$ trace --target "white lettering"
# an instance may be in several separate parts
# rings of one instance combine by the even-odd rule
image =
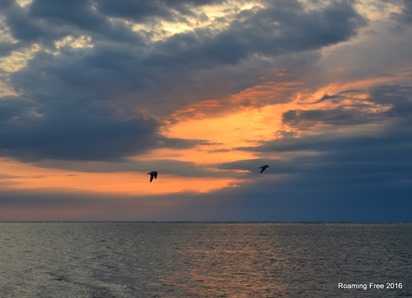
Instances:
[[[338,289],[359,289],[366,290],[368,289],[368,285],[366,284],[359,284],[361,283],[355,284],[348,284],[339,282],[338,285]]]
[[[369,283],[369,288],[372,289],[384,289],[384,284]]]

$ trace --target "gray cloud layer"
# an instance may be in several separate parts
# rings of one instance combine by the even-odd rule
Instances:
[[[378,28],[367,36],[367,41],[356,39],[360,31],[368,25],[368,20],[356,11],[356,1],[332,1],[313,9],[307,9],[301,1],[289,0],[264,1],[265,9],[253,8],[239,12],[233,20],[219,31],[204,27],[173,35],[161,40],[153,39],[156,33],[149,30],[134,31],[129,22],[150,26],[163,21],[189,23],[190,18],[208,18],[196,12],[211,3],[217,4],[223,1],[146,1],[36,0],[22,8],[14,0],[0,1],[2,21],[11,37],[0,42],[0,56],[37,47],[26,65],[15,71],[2,71],[1,76],[17,94],[0,97],[0,155],[24,161],[35,161],[38,166],[100,172],[113,170],[130,171],[145,164],[125,161],[128,157],[156,148],[186,148],[205,141],[164,138],[160,132],[162,118],[191,103],[210,98],[219,99],[266,81],[277,82],[305,77],[308,90],[333,82],[366,79],[402,77],[398,83],[378,84],[368,90],[351,89],[325,95],[311,103],[307,109],[296,109],[285,112],[281,121],[292,131],[279,131],[285,137],[265,142],[259,146],[235,149],[254,152],[258,158],[216,165],[222,169],[245,169],[252,172],[241,177],[250,179],[249,185],[202,195],[184,194],[146,198],[136,205],[131,198],[122,198],[118,206],[108,200],[95,216],[104,219],[128,218],[141,220],[149,209],[156,219],[193,219],[342,220],[410,220],[411,175],[412,89],[409,69],[402,69],[403,76],[396,72],[410,60],[410,30],[412,6],[410,1],[393,1],[400,8],[398,13],[393,13],[385,30]],[[29,206],[32,198],[53,210],[68,206],[73,202],[90,209],[98,199],[86,194],[60,194],[61,200],[53,201],[59,194],[10,192],[2,191],[0,203],[7,207]],[[160,159],[156,165],[165,173],[202,177],[211,174],[207,168],[194,168],[194,164]],[[67,36],[87,42],[89,47],[76,48],[63,43]],[[290,75],[287,79],[273,75],[272,67],[288,69]],[[156,205],[169,201],[182,209],[157,210]],[[272,165],[263,175],[256,174],[257,167],[265,163]],[[289,97],[268,100],[263,104],[287,102]],[[335,45],[352,41],[352,46],[333,49]],[[83,163],[86,161],[103,161],[100,166]],[[215,26],[225,24],[226,19],[215,19]],[[334,104],[332,109],[321,108],[326,103]],[[367,98],[357,99],[359,93],[367,93]],[[0,175],[0,180],[7,180],[10,176]],[[397,38],[401,31],[407,39]],[[114,208],[119,208],[112,214],[106,213]],[[320,51],[328,47],[329,54]]]
[[[270,57],[317,49],[352,38],[366,22],[347,1],[337,1],[320,10],[305,11],[299,1],[274,1],[268,4],[268,9],[243,11],[226,29],[217,33],[204,29],[174,35],[165,40],[154,42],[127,26],[124,20],[131,20],[143,23],[160,19],[171,20],[193,16],[195,8],[216,1],[145,1],[137,3],[133,1],[60,1],[34,0],[28,7],[21,7],[12,1],[2,3],[5,20],[11,34],[18,42],[14,44],[3,44],[0,48],[4,54],[10,52],[12,48],[25,47],[36,42],[42,47],[24,68],[9,75],[10,86],[20,94],[17,98],[3,98],[0,105],[1,122],[0,137],[0,153],[19,159],[53,159],[102,160],[119,159],[157,147],[161,144],[178,147],[187,146],[195,143],[175,140],[163,140],[158,131],[160,123],[151,117],[157,114],[166,115],[194,100],[210,97],[213,84],[222,79],[218,73],[227,74],[226,67],[232,67],[229,74],[234,78],[241,76],[245,62],[255,64],[264,56]],[[77,49],[67,46],[58,49],[57,56],[49,51],[56,51],[55,42],[69,35],[75,37],[90,36],[94,47]],[[221,92],[228,92],[246,87],[244,79],[238,86],[224,87]],[[252,66],[255,71],[251,76],[258,75],[263,70]],[[151,111],[149,115],[142,115],[139,110]],[[203,72],[202,80],[196,75]]]
[[[351,113],[341,110],[310,110],[299,113],[292,111],[285,113],[284,120],[290,125],[299,127],[304,124],[311,128],[306,135],[298,137],[292,135],[264,143],[258,148],[237,148],[245,150],[260,151],[264,155],[269,153],[283,156],[283,159],[262,159],[239,161],[221,165],[222,168],[250,170],[260,164],[268,163],[272,166],[265,174],[274,176],[274,180],[266,181],[256,181],[251,188],[250,197],[262,196],[274,198],[268,205],[278,209],[277,203],[281,205],[283,211],[290,215],[296,213],[291,210],[287,211],[282,207],[291,206],[286,199],[296,200],[296,207],[304,209],[307,214],[318,214],[319,218],[327,219],[329,211],[335,219],[350,220],[366,219],[375,220],[405,220],[411,217],[401,211],[410,204],[410,195],[412,191],[411,160],[409,155],[412,149],[411,133],[412,129],[411,113],[412,103],[412,87],[403,85],[381,85],[370,89],[368,101],[385,105],[390,104],[392,108],[372,117],[355,112]],[[317,124],[331,125],[336,128],[316,133],[319,128]],[[244,199],[245,209],[252,208],[252,198],[241,195]],[[379,126],[379,129],[373,131],[366,129],[368,125]],[[349,129],[356,128],[349,134],[345,133],[344,127]],[[339,98],[339,95],[332,95],[327,98]]]

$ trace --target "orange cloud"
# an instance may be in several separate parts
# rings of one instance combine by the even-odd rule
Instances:
[[[35,190],[55,190],[76,191],[96,193],[132,195],[152,195],[185,192],[207,192],[212,190],[236,185],[236,180],[232,178],[198,177],[180,177],[172,175],[165,175],[160,173],[159,178],[151,183],[147,174],[143,172],[88,173],[55,169],[50,169],[40,168],[32,165],[10,160],[2,160],[0,168],[0,172],[3,176],[2,189]]]
[[[190,177],[160,173],[159,178],[150,184],[147,172],[86,172],[38,167],[34,165],[6,159],[0,161],[0,187],[4,189],[41,190],[58,190],[127,195],[153,195],[186,192],[208,192],[218,189],[235,186],[245,183],[236,171],[226,171],[226,178],[222,172],[214,169],[216,164],[256,158],[254,152],[237,150],[235,148],[245,146],[250,147],[257,146],[261,142],[283,137],[281,133],[293,130],[295,134],[300,135],[296,128],[291,128],[281,122],[283,114],[290,110],[305,110],[314,108],[313,103],[326,94],[335,94],[343,90],[366,88],[381,81],[377,79],[340,85],[331,84],[314,91],[300,91],[300,82],[268,83],[248,88],[222,101],[214,100],[207,100],[178,111],[174,116],[175,123],[166,123],[162,132],[166,137],[175,138],[204,140],[205,144],[186,149],[157,149],[133,159],[147,162],[166,159],[178,161],[190,162],[196,165],[206,167],[211,175],[207,177]],[[317,108],[327,109],[335,105],[328,101],[317,104]],[[363,100],[368,93],[357,93],[357,100]],[[274,158],[268,153],[266,158]],[[220,174],[215,176],[213,170]],[[371,106],[370,109],[380,108]]]

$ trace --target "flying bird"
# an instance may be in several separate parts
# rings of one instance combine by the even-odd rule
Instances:
[[[153,178],[156,179],[157,179],[157,171],[152,171],[148,173],[146,173],[150,175],[150,182],[152,182]]]
[[[261,170],[260,173],[262,173],[270,166],[266,164],[267,165],[264,165],[258,168],[262,169]]]

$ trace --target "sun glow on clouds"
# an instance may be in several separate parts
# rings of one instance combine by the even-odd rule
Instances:
[[[30,46],[16,51],[12,51],[11,54],[5,57],[0,57],[0,70],[7,72],[16,72],[24,68],[27,64],[34,56],[38,52],[42,49],[39,44],[34,43]],[[46,53],[50,53],[56,56],[59,56],[61,48],[66,47],[70,47],[74,49],[93,48],[93,45],[89,36],[82,35],[78,37],[74,37],[69,35],[62,39],[55,42],[55,50],[45,50]]]
[[[248,201],[257,192],[263,191],[262,201],[277,196],[279,187],[287,196],[313,177],[341,179],[348,178],[334,169],[342,165],[357,173],[358,164],[351,161],[369,155],[364,135],[402,143],[410,107],[411,58],[410,45],[412,38],[409,2],[368,0],[350,1],[303,0],[257,1],[166,1],[65,1],[59,2],[17,0],[2,2],[0,16],[0,191],[34,193],[86,194],[94,198],[123,196],[156,202],[154,196],[159,195],[172,201],[182,193],[206,193],[205,198],[241,194],[231,207],[238,208],[239,201]],[[256,172],[262,161],[272,165],[262,176]],[[401,137],[391,136],[395,121],[406,122],[397,128]],[[159,171],[159,178],[150,184],[147,171]],[[376,181],[375,170],[363,178],[369,183]],[[250,200],[266,213],[266,203],[257,202]],[[380,149],[393,157],[392,147]],[[277,179],[287,182],[276,188]],[[302,160],[311,164],[309,169],[301,164]],[[57,212],[59,218],[64,217],[64,212]]]
[[[209,4],[199,7],[192,11],[190,16],[180,17],[179,23],[174,20],[160,20],[151,21],[149,25],[147,24],[134,22],[127,20],[126,24],[131,27],[133,31],[142,33],[149,38],[152,42],[156,42],[164,40],[176,34],[180,34],[197,30],[207,30],[209,34],[217,34],[225,29],[236,19],[237,19],[242,11],[255,11],[263,8],[265,6],[259,1],[225,1],[221,3]]]
[[[3,186],[13,189],[35,190],[54,189],[99,193],[129,195],[153,195],[186,192],[208,192],[227,187],[236,187],[249,181],[240,175],[246,171],[235,170],[221,171],[214,169],[216,164],[257,158],[256,153],[235,149],[239,147],[258,146],[261,142],[283,137],[284,132],[293,132],[296,136],[305,133],[282,122],[282,115],[289,110],[303,111],[312,109],[315,102],[317,108],[325,110],[336,107],[348,108],[357,101],[361,102],[367,97],[366,93],[358,92],[348,99],[335,103],[331,101],[316,102],[325,95],[338,93],[344,89],[360,87],[359,82],[341,86],[333,84],[312,92],[298,92],[291,98],[285,99],[290,89],[298,87],[301,83],[271,84],[259,85],[245,90],[228,98],[224,103],[227,111],[223,111],[218,100],[205,101],[176,112],[175,116],[178,121],[163,128],[164,137],[188,139],[202,139],[204,143],[188,149],[157,149],[132,158],[137,161],[154,162],[165,159],[187,162],[191,162],[208,170],[211,174],[200,177],[190,177],[186,175],[159,173],[159,179],[149,184],[147,174],[143,171],[127,172],[117,171],[104,173],[100,172],[87,172],[40,168],[34,165],[20,163],[15,161],[3,160],[0,171],[11,176],[3,181]],[[367,104],[363,107],[370,112],[374,110],[380,112],[388,107]],[[266,100],[266,104],[259,106],[258,100]],[[265,154],[267,158],[281,158],[276,156]],[[241,104],[249,101],[248,105]],[[274,104],[267,104],[271,100]]]
[[[394,3],[391,3],[391,1],[382,1],[371,0],[367,1],[358,1],[355,5],[360,13],[366,16],[369,20],[374,21],[387,17],[391,14],[394,13],[398,13],[401,11],[399,7],[399,6]]]
[[[4,159],[0,164],[0,173],[7,173],[8,177],[3,178],[2,186],[11,189],[34,190],[55,190],[80,191],[94,193],[130,195],[154,195],[187,192],[208,192],[228,187],[237,187],[249,181],[243,177],[235,175],[246,172],[239,170],[226,171],[227,176],[221,175],[224,171],[213,169],[216,164],[257,158],[256,153],[235,149],[239,147],[258,146],[261,142],[283,137],[283,133],[292,132],[297,136],[307,132],[292,128],[282,122],[282,115],[289,110],[303,111],[313,109],[314,104],[320,109],[326,110],[336,107],[350,108],[351,104],[364,101],[368,94],[359,91],[350,98],[336,103],[327,100],[318,102],[323,96],[354,88],[365,88],[376,83],[376,79],[363,82],[353,82],[342,85],[332,84],[310,92],[296,92],[301,83],[296,82],[280,83],[268,83],[251,87],[231,96],[225,100],[207,100],[187,107],[176,112],[174,117],[177,121],[173,124],[169,123],[163,128],[163,135],[170,138],[197,139],[205,140],[205,144],[198,145],[189,149],[157,149],[135,157],[137,161],[141,160],[147,162],[168,159],[185,162],[192,162],[199,166],[205,166],[210,172],[210,176],[192,177],[160,173],[159,179],[149,184],[147,173],[142,171],[130,172],[112,172],[108,173],[84,172],[42,168],[32,165]],[[363,107],[370,112],[381,112],[389,107],[367,104]],[[292,97],[288,95],[292,88],[295,92]],[[269,154],[266,158],[280,158]],[[218,177],[213,177],[213,173],[219,173]],[[262,105],[258,104],[261,99]]]
[[[225,178],[205,177],[201,178],[191,177],[181,177],[160,173],[158,179],[149,184],[149,177],[146,172],[113,172],[107,173],[85,172],[62,170],[58,169],[42,168],[28,164],[10,160],[2,159],[0,165],[0,173],[7,173],[7,175],[0,176],[2,178],[0,181],[3,189],[38,190],[45,190],[78,191],[82,192],[140,196],[141,195],[154,195],[187,192],[207,192],[226,187],[233,187],[238,184],[237,180],[232,178]]]
[[[262,85],[258,85],[246,89],[225,99],[215,100],[207,100],[189,106],[176,112],[173,117],[177,121],[164,128],[164,135],[168,137],[206,140],[207,144],[198,146],[191,150],[187,150],[182,154],[185,161],[189,156],[197,163],[214,163],[229,162],[241,159],[251,159],[257,157],[251,152],[236,150],[237,147],[248,146],[257,146],[263,141],[268,141],[275,137],[278,130],[284,129],[282,122],[282,113],[297,107],[297,99],[289,94],[292,89],[297,87],[302,83],[296,82],[287,82],[281,83],[269,82]]]
[[[58,50],[62,47],[68,46],[75,49],[78,48],[93,48],[92,40],[90,36],[87,36],[83,35],[78,37],[74,37],[69,35],[65,37],[61,40],[55,42],[55,46]]]
[[[16,0],[16,1],[19,5],[23,7],[27,6],[31,3],[32,3],[33,0]]]
[[[39,45],[38,44],[34,44],[18,51],[13,51],[9,56],[5,57],[0,57],[0,70],[2,70],[6,72],[16,72],[20,70],[26,66],[29,60],[31,60],[36,53],[37,52],[41,49]]]

